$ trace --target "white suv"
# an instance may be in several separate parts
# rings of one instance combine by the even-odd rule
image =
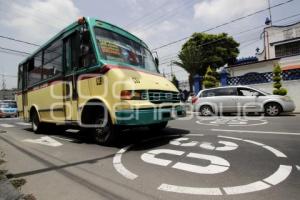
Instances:
[[[203,116],[207,116],[211,115],[215,113],[238,113],[242,112],[246,113],[259,112],[264,113],[269,116],[274,116],[278,115],[282,112],[291,112],[295,110],[295,105],[289,96],[285,96],[273,95],[247,86],[230,86],[226,87],[221,87],[201,90],[196,97],[194,97],[192,101],[195,111],[199,111]]]

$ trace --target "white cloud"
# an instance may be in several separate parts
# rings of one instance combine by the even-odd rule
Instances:
[[[15,35],[25,40],[37,42],[46,41],[53,35],[66,26],[77,19],[79,15],[79,10],[74,4],[71,0],[49,0],[43,1],[33,0],[25,4],[20,4],[16,2],[12,3],[10,7],[8,8],[7,13],[1,21],[2,24],[14,30]]]
[[[130,30],[133,34],[144,40],[148,40],[149,39],[153,36],[157,35],[159,31],[160,36],[161,35],[164,35],[178,28],[178,26],[177,24],[166,20],[150,28],[138,28]]]
[[[211,23],[212,22],[218,23],[223,22],[227,20],[242,16],[266,7],[267,5],[267,1],[263,0],[205,0],[201,2],[194,5],[194,18],[196,19],[200,19],[205,22]]]

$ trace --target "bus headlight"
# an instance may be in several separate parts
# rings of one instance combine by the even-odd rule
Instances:
[[[141,96],[145,96],[141,94],[143,94],[143,91],[135,90],[123,90],[122,92],[121,90],[121,94],[120,96],[121,100],[146,100]]]

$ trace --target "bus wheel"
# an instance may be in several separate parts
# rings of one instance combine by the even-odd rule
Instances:
[[[161,122],[157,124],[153,124],[148,126],[148,128],[152,131],[158,131],[162,129],[166,128],[166,127],[168,123],[168,121],[164,121],[166,122]]]
[[[33,132],[37,134],[41,133],[42,128],[42,124],[39,119],[39,117],[36,111],[35,110],[32,114],[31,119],[31,125]]]
[[[110,145],[115,141],[116,137],[116,130],[109,117],[108,118],[107,122],[104,122],[103,117],[102,118],[101,116],[96,119],[95,124],[98,127],[96,127],[92,129],[93,137],[94,141],[98,144],[103,145]]]

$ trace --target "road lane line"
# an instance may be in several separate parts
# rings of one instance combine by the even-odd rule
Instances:
[[[222,195],[222,191],[218,188],[206,188],[190,187],[180,186],[167,184],[163,183],[158,188],[158,190],[169,192],[179,193],[184,194],[203,195]]]
[[[16,127],[14,125],[8,124],[0,124],[1,127],[7,128]]]
[[[280,165],[276,172],[274,173],[270,176],[264,179],[263,180],[263,181],[268,183],[272,185],[276,185],[280,183],[286,179],[290,174],[292,170],[292,166],[284,165]]]
[[[280,132],[264,131],[259,131],[243,130],[235,130],[219,129],[209,129],[212,131],[219,132],[223,132],[238,133],[251,133],[266,134],[270,134],[285,135],[295,135],[300,136],[300,133],[288,132]]]
[[[23,122],[16,122],[15,124],[24,126],[28,126],[32,124],[24,122]]]

